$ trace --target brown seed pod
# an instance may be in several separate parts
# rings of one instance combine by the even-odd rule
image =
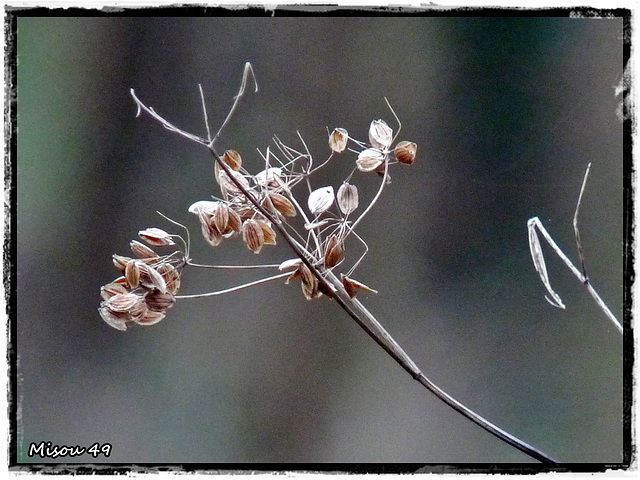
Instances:
[[[405,141],[401,141],[396,145],[395,150],[395,156],[398,161],[405,164],[411,164],[414,162],[417,150],[417,144],[413,142]]]
[[[240,155],[237,151],[233,150],[226,150],[221,159],[233,170],[238,171],[242,166],[242,160]]]
[[[264,233],[263,229],[259,222],[253,219],[249,219],[244,222],[243,227],[243,239],[249,249],[255,253],[259,253],[261,249],[265,242]]]
[[[335,266],[338,262],[343,251],[342,245],[340,243],[336,235],[332,235],[327,242],[325,254],[325,265],[327,268],[331,268]]]
[[[355,280],[351,279],[343,274],[341,274],[341,279],[344,287],[346,291],[350,298],[354,298],[356,295],[356,290],[358,289],[367,291],[373,293],[377,293],[377,291],[372,289],[364,284]]]
[[[263,206],[270,208],[272,204],[273,206],[279,213],[285,217],[295,217],[297,213],[294,206],[292,202],[284,196],[280,194],[275,193],[271,193],[266,197],[263,202]]]
[[[169,308],[173,306],[175,302],[175,297],[170,293],[162,293],[158,291],[153,291],[147,293],[144,297],[144,301],[149,309],[158,312],[162,312]]]

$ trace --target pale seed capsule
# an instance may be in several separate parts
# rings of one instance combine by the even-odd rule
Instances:
[[[314,215],[318,215],[328,210],[333,204],[335,197],[333,186],[328,186],[326,187],[322,187],[311,192],[308,199],[308,205],[310,212]]]
[[[168,263],[164,263],[159,265],[156,269],[163,277],[166,283],[168,292],[175,295],[178,291],[180,287],[180,275],[177,269],[172,265]]]
[[[137,240],[132,240],[130,244],[131,249],[135,256],[141,259],[149,258],[150,259],[154,258],[158,258],[157,253],[150,248],[140,242],[136,241]]]
[[[145,314],[137,319],[133,319],[136,323],[140,325],[147,326],[153,325],[157,323],[162,320],[166,316],[165,312],[161,312],[155,311],[148,309]]]
[[[221,202],[216,209],[213,215],[213,223],[216,227],[217,231],[221,233],[226,231],[227,229],[229,217],[229,206]]]
[[[104,302],[104,306],[106,306],[111,313],[127,313],[134,307],[141,297],[133,293],[121,293],[113,296]]]
[[[370,125],[369,134],[369,138],[370,142],[373,147],[381,149],[385,149],[389,148],[393,139],[393,130],[389,127],[385,121],[381,120],[374,120]]]
[[[236,233],[240,232],[242,225],[242,221],[240,215],[231,208],[229,208],[229,214],[227,224],[227,229],[222,233],[224,237],[229,237],[236,234]]]
[[[285,217],[295,217],[297,213],[293,204],[289,199],[284,196],[276,193],[272,193],[267,196],[263,202],[263,206],[270,208],[271,205],[281,214]]]
[[[328,240],[326,245],[325,258],[325,265],[327,268],[331,268],[335,266],[338,262],[343,251],[342,246],[339,241],[337,235],[332,235]]]
[[[242,190],[233,182],[225,170],[219,170],[219,181],[222,191],[237,195],[238,194],[242,194]],[[231,171],[232,175],[245,190],[249,190],[249,184],[247,179],[238,172]]]
[[[264,243],[268,245],[276,245],[276,233],[268,222],[260,220],[258,222],[263,231]]]
[[[357,209],[359,200],[358,197],[358,191],[356,186],[345,182],[339,187],[337,195],[337,199],[338,205],[343,214],[348,215],[356,209]]]
[[[125,270],[125,277],[130,288],[134,289],[138,287],[140,283],[140,269],[139,264],[145,265],[143,263],[137,260],[128,260]]]
[[[161,274],[152,267],[142,263],[139,264],[140,274],[139,281],[141,286],[147,289],[152,290],[158,290],[162,293],[167,293],[167,287],[166,282]]]
[[[356,161],[357,168],[361,171],[366,172],[373,171],[384,163],[385,157],[383,153],[379,150],[375,148],[369,148],[371,149],[366,149],[359,153],[358,158]]]
[[[335,128],[329,137],[329,145],[332,151],[339,153],[343,152],[346,148],[348,140],[348,133],[346,129],[342,128]]]
[[[414,162],[417,150],[417,144],[413,142],[405,141],[401,141],[396,145],[395,150],[395,156],[398,161],[405,164],[411,164]]]
[[[213,215],[217,209],[221,202],[217,201],[197,201],[190,206],[188,210],[191,213],[198,215],[202,212],[209,215]]]
[[[298,269],[300,273],[301,281],[301,287],[306,299],[310,300],[319,297],[323,294],[319,291],[318,284],[318,279],[314,276],[306,265],[302,264]]]
[[[199,218],[201,225],[201,231],[206,241],[211,245],[215,247],[220,244],[223,238],[221,234],[217,229],[214,223],[212,216],[202,212],[199,213]]]
[[[108,325],[112,327],[122,331],[127,331],[126,322],[129,317],[127,313],[115,313],[109,310],[109,308],[105,306],[101,306],[99,309],[100,316]]]
[[[237,151],[233,150],[227,150],[221,158],[232,170],[239,171],[242,166],[242,160],[240,155]]]
[[[257,185],[263,187],[271,187],[276,188],[285,186],[285,183],[283,179],[282,170],[280,167],[270,167],[266,169],[261,171],[254,176],[254,180]]]
[[[149,245],[157,247],[172,246],[176,244],[171,237],[171,235],[164,231],[158,228],[152,227],[138,232],[138,235]]]
[[[112,257],[113,263],[116,268],[122,272],[126,269],[127,262],[132,259],[130,257],[122,256],[113,253]]]
[[[118,294],[127,293],[126,287],[121,283],[112,282],[101,287],[101,298],[104,300],[108,300],[109,298]]]
[[[243,227],[243,239],[249,249],[255,253],[259,253],[261,249],[265,242],[264,236],[264,232],[262,227],[255,219],[249,219],[244,222]]]
[[[295,268],[297,269],[303,262],[300,258],[294,258],[285,261],[280,264],[278,268],[281,271],[289,270]]]

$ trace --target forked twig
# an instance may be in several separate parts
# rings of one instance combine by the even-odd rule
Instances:
[[[260,214],[264,216],[282,236],[294,252],[317,279],[322,293],[335,300],[341,308],[413,378],[448,405],[493,435],[542,463],[560,463],[548,455],[533,447],[493,424],[453,398],[428,379],[394,339],[357,298],[351,298],[342,283],[331,270],[315,263],[308,253],[289,233],[282,222],[278,221],[274,213],[261,202],[233,173],[231,169],[216,151],[214,144],[219,132],[212,140],[207,142],[200,138],[182,131],[161,117],[152,109],[147,107],[139,101],[132,90],[131,92],[138,106],[138,111],[143,110],[147,112],[167,129],[176,132],[193,141],[205,145],[213,156],[219,168],[225,171],[229,179]],[[244,92],[249,71],[254,74],[246,65],[239,94],[234,98],[233,112],[239,99]],[[382,185],[388,174],[387,170],[388,166],[385,161],[385,166]],[[265,280],[283,277],[288,274],[281,274]],[[360,221],[362,214],[351,227]],[[380,196],[381,187],[374,200]],[[230,114],[222,125],[227,124]]]
[[[538,236],[537,231],[541,233],[547,242],[556,253],[578,279],[582,283],[583,283],[600,308],[622,335],[623,331],[622,326],[595,290],[587,277],[583,253],[578,226],[578,214],[591,164],[589,164],[587,168],[574,214],[573,223],[578,253],[583,271],[578,270],[555,242],[542,224],[538,217],[533,217],[529,219],[527,223],[530,251],[535,268],[539,275],[551,298],[544,296],[551,305],[562,309],[566,308],[559,296],[551,287],[542,250]]]

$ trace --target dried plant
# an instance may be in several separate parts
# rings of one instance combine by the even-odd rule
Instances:
[[[400,346],[356,297],[358,291],[377,292],[354,277],[354,273],[368,251],[367,243],[356,232],[357,226],[372,209],[390,181],[390,168],[398,164],[413,165],[417,152],[416,142],[396,141],[402,125],[389,103],[385,100],[398,126],[396,133],[385,120],[372,120],[367,142],[355,139],[342,127],[328,131],[328,157],[317,165],[302,136],[298,134],[301,146],[297,149],[287,145],[274,135],[272,145],[259,152],[263,169],[253,174],[248,171],[238,150],[230,149],[219,155],[216,145],[219,135],[231,117],[250,80],[257,86],[251,65],[246,63],[240,88],[228,115],[216,135],[211,135],[203,93],[200,87],[207,139],[179,129],[142,102],[131,89],[131,94],[138,108],[137,116],[145,112],[169,130],[203,146],[212,154],[219,192],[215,197],[192,204],[187,210],[198,218],[203,238],[214,248],[224,241],[241,240],[255,254],[283,239],[295,256],[278,264],[245,266],[197,264],[190,257],[190,235],[187,228],[173,220],[163,217],[186,232],[185,237],[153,227],[140,231],[139,236],[147,245],[134,240],[131,244],[133,258],[113,255],[113,263],[121,275],[101,289],[102,300],[99,310],[103,319],[114,328],[125,330],[130,324],[151,325],[161,321],[176,301],[224,294],[282,278],[286,284],[299,281],[304,298],[311,300],[324,296],[334,301],[418,382],[451,407],[495,436],[541,462],[558,463],[555,459],[499,428],[453,398],[428,379]],[[180,280],[187,267],[233,269],[246,268],[278,270],[277,274],[224,290],[199,294],[179,295]],[[338,155],[353,157],[353,170],[337,185],[311,186],[315,173],[324,168]],[[361,180],[380,182],[375,195],[363,206],[356,183]],[[170,249],[171,253],[160,255],[153,249]]]

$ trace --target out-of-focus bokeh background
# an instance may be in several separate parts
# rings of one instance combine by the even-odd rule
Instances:
[[[261,90],[244,98],[220,140],[220,149],[237,148],[252,171],[262,168],[257,149],[265,150],[274,134],[299,149],[298,130],[318,162],[328,154],[326,128],[342,127],[365,141],[370,121],[382,117],[395,127],[385,96],[403,122],[400,138],[418,142],[418,157],[413,167],[395,165],[388,190],[358,230],[371,249],[355,276],[380,292],[358,295],[429,377],[463,403],[515,435],[564,462],[620,462],[622,458],[622,338],[559,259],[544,245],[551,282],[568,308],[562,311],[549,305],[529,255],[526,221],[536,215],[571,259],[577,259],[571,220],[587,163],[593,162],[581,209],[580,225],[588,272],[594,286],[617,317],[622,317],[623,279],[623,138],[615,87],[622,79],[622,20],[577,18],[277,17],[19,17],[17,21],[17,288],[18,462],[42,462],[27,455],[29,444],[49,441],[57,445],[112,444],[110,458],[78,457],[77,462],[171,463],[200,462],[527,462],[532,460],[478,428],[433,397],[398,366],[334,304],[327,300],[305,301],[297,284],[274,283],[221,297],[178,301],[165,320],[154,326],[116,331],[98,316],[100,286],[116,277],[111,254],[129,254],[128,244],[142,228],[154,226],[176,231],[156,210],[190,226],[194,260],[204,263],[277,263],[292,256],[281,243],[255,256],[236,238],[212,250],[200,236],[197,220],[186,207],[217,192],[207,151],[162,128],[148,116],[138,117],[128,89],[180,127],[206,136],[198,89],[202,83],[215,131],[230,109],[246,61],[251,61]],[[181,294],[207,292],[258,278],[260,272],[185,271]],[[356,154],[344,153],[314,183],[338,185],[353,167]],[[378,185],[374,175],[354,174],[364,203]]]

